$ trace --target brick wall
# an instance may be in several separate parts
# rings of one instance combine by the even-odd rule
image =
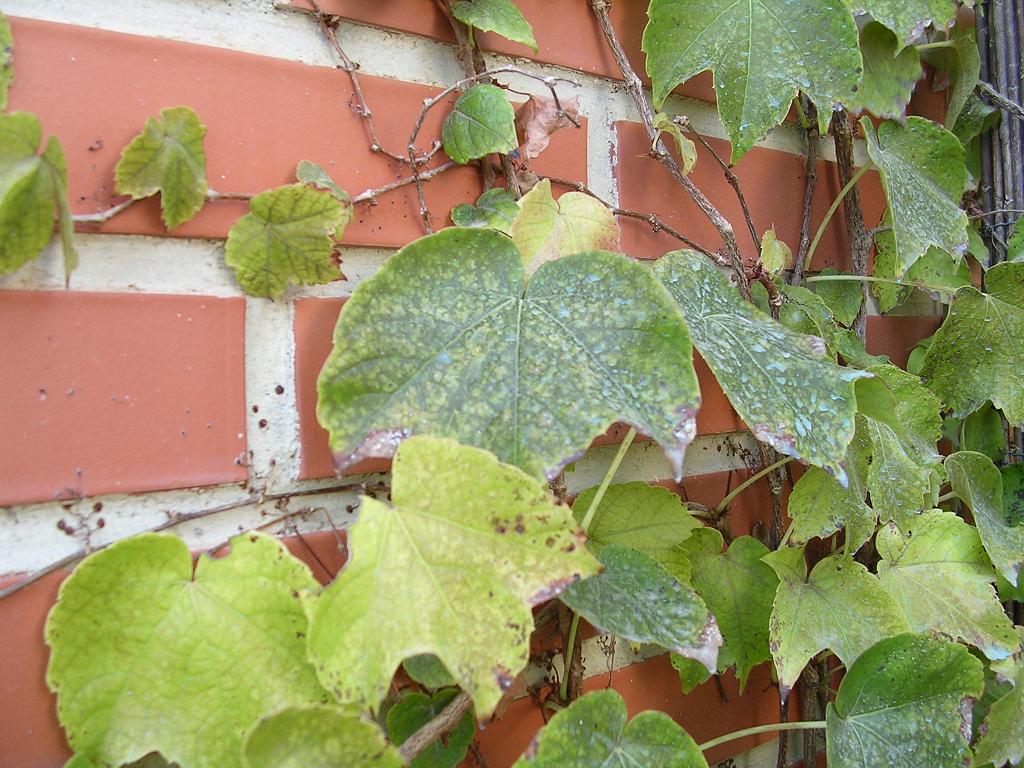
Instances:
[[[336,485],[323,430],[315,423],[315,383],[343,299],[397,248],[422,234],[415,194],[409,186],[360,209],[345,234],[344,281],[291,291],[278,303],[243,296],[223,262],[223,238],[246,204],[218,200],[172,234],[163,229],[155,199],[137,205],[101,226],[80,227],[81,265],[65,291],[58,248],[52,246],[35,262],[0,281],[0,422],[6,427],[0,455],[0,586],[95,547],[192,513],[224,508],[224,512],[173,527],[195,549],[210,548],[245,527],[264,525],[285,536],[325,579],[340,563],[333,531],[350,523],[351,490],[304,497],[302,492]],[[252,193],[287,182],[300,159],[318,161],[353,195],[405,175],[387,159],[369,151],[363,124],[351,109],[351,85],[307,15],[273,8],[272,0],[135,0],[4,0],[17,45],[10,109],[36,112],[47,133],[59,136],[68,155],[70,199],[74,213],[94,213],[112,204],[113,169],[122,148],[160,108],[187,103],[205,122],[209,185],[218,191]],[[515,60],[523,67],[577,79],[584,128],[559,132],[535,166],[541,172],[582,181],[608,201],[657,214],[704,245],[717,247],[717,234],[650,158],[634,107],[615,79],[614,63],[582,0],[519,0],[541,43],[536,57]],[[423,100],[463,75],[435,0],[329,0],[323,8],[349,17],[338,32],[350,56],[361,64],[366,95],[384,144],[401,148]],[[59,569],[0,603],[3,673],[0,677],[0,768],[57,768],[68,755],[43,678],[42,624],[64,571]],[[735,697],[735,681],[726,678],[726,704],[712,683],[684,699],[666,658],[636,659],[620,648],[610,661],[594,639],[586,646],[588,686],[605,686],[610,676],[634,710],[657,707],[677,716],[698,740],[776,716],[776,695],[764,670],[754,675],[748,696]],[[775,226],[781,238],[796,246],[803,189],[803,134],[786,124],[748,154],[737,169],[759,229]],[[744,458],[753,444],[705,367],[698,361],[703,397],[698,439],[688,452],[684,490],[691,500],[714,503],[746,474]],[[539,709],[524,697],[481,734],[481,746],[490,766],[509,765],[540,725]],[[938,326],[932,306],[919,303],[911,316],[870,317],[868,347],[903,362],[914,342]],[[707,76],[681,87],[668,108],[686,114],[719,151],[726,147]],[[480,193],[479,174],[469,168],[447,173],[427,185],[427,201],[437,218]],[[567,476],[572,494],[600,480],[621,430],[612,429]],[[641,442],[633,446],[618,477],[661,482],[669,473],[659,450]],[[623,249],[637,257],[654,259],[677,244],[636,221],[623,221]],[[646,1],[621,0],[614,5],[615,22],[637,68]],[[693,178],[734,221],[740,221],[734,197],[714,163],[702,156]],[[818,220],[839,189],[831,143],[822,141],[814,210]],[[844,266],[845,225],[839,215],[822,242],[814,267]],[[763,484],[745,493],[734,513],[734,531],[743,534],[762,514]],[[944,105],[925,80],[911,108],[919,114],[939,115]],[[484,34],[495,65],[530,51]],[[876,178],[863,186],[869,225],[884,205]],[[386,465],[362,465],[353,481],[374,479]],[[309,515],[275,525],[275,515],[309,507]],[[421,135],[433,138],[443,113],[436,110]],[[767,746],[749,764],[775,763]],[[754,746],[750,740],[731,744],[721,756]],[[740,232],[740,246],[750,260],[757,254]],[[515,88],[534,92],[536,84],[518,79]]]

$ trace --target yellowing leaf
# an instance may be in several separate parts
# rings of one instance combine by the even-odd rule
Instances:
[[[674,141],[679,152],[682,163],[683,174],[689,174],[695,166],[698,158],[694,142],[682,134],[680,127],[673,119],[663,112],[659,112],[654,115],[653,126],[656,132],[656,136],[651,149],[655,148],[662,133],[668,133]]]
[[[493,85],[484,84],[474,86],[460,96],[442,126],[441,137],[445,153],[457,163],[464,164],[492,153],[509,153],[517,147],[514,120],[514,111],[503,90]]]
[[[516,117],[516,130],[523,140],[521,152],[528,159],[535,158],[548,147],[551,134],[558,130],[578,126],[579,96],[556,100],[552,96],[542,95],[531,95],[528,101],[517,110]]]
[[[359,520],[349,534],[350,562],[330,586],[305,601],[310,622],[307,649],[321,679],[340,701],[374,710],[388,691],[393,673],[405,658],[425,653],[435,653],[460,686],[471,694],[480,717],[493,711],[504,689],[527,663],[533,622],[530,607],[551,598],[575,580],[595,573],[597,566],[567,508],[555,504],[543,483],[510,466],[501,464],[490,453],[445,439],[422,436],[403,442],[393,464],[392,506],[371,498],[362,498]]]
[[[759,260],[762,267],[767,274],[774,277],[791,265],[793,258],[792,252],[787,244],[777,238],[775,229],[773,227],[762,234]]]
[[[203,207],[207,190],[205,155],[203,144],[206,128],[190,107],[175,107],[162,110],[159,117],[148,119],[145,128],[123,151],[115,170],[117,194],[131,195],[134,199],[146,198],[160,191],[162,216],[165,225],[170,230],[191,219]]]
[[[1006,764],[1019,765],[1024,759],[1024,730],[1021,726],[1024,721],[1024,658],[1016,663],[1016,681],[1013,689],[992,705],[982,727],[982,736],[976,746],[975,765],[982,766],[990,763],[999,767]]]
[[[572,254],[595,250],[614,250],[619,245],[619,228],[610,210],[594,197],[580,192],[566,192],[557,201],[552,197],[550,180],[543,179],[519,200],[519,213],[510,230],[510,234],[521,253],[527,272],[531,274],[542,264]]]

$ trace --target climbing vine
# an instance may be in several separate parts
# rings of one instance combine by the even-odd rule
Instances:
[[[977,144],[999,117],[979,79],[979,53],[952,0],[811,0],[742,4],[716,0],[650,0],[643,42],[650,92],[624,55],[604,0],[589,1],[650,139],[650,153],[720,234],[721,246],[701,245],[647,213],[616,208],[575,180],[544,178],[529,168],[553,131],[578,128],[578,104],[559,93],[567,81],[507,66],[488,69],[473,32],[488,30],[536,51],[533,29],[510,0],[445,2],[467,77],[425,102],[405,148],[382,147],[335,18],[315,7],[309,12],[340,58],[373,149],[408,172],[396,183],[350,195],[313,162],[298,162],[295,183],[249,196],[209,188],[201,116],[185,105],[154,114],[123,152],[113,181],[125,201],[97,215],[71,215],[63,149],[31,113],[0,114],[0,272],[12,272],[34,258],[58,231],[69,281],[77,264],[73,229],[108,220],[141,199],[159,194],[164,225],[173,230],[222,198],[248,198],[249,210],[230,229],[223,257],[246,294],[279,300],[290,287],[340,279],[346,226],[355,208],[403,186],[415,186],[425,232],[357,287],[338,318],[334,348],[319,377],[317,413],[341,470],[369,457],[393,458],[388,501],[364,496],[348,538],[349,562],[325,587],[275,539],[255,531],[236,537],[223,557],[193,556],[177,537],[153,532],[118,542],[86,558],[65,582],[45,628],[51,655],[47,676],[77,767],[172,764],[185,768],[320,766],[456,766],[529,662],[535,608],[559,600],[567,617],[562,660],[542,705],[551,716],[517,766],[706,766],[705,751],[750,733],[805,731],[808,760],[822,731],[830,767],[1005,765],[1024,761],[1024,630],[1018,625],[1024,545],[1024,474],[1012,448],[1024,417],[1024,226],[1003,241],[977,204]],[[643,712],[631,719],[614,689],[579,696],[580,619],[620,639],[669,650],[685,691],[731,669],[745,688],[751,669],[769,664],[783,703],[780,720],[698,743],[666,713]],[[660,445],[678,481],[701,403],[693,352],[697,350],[758,442],[761,470],[710,510],[643,483],[615,484],[616,470],[637,434]],[[811,173],[796,253],[771,230],[758,232],[732,167],[794,109],[814,168],[820,138],[832,134],[843,187],[815,230],[810,215]],[[866,301],[890,312],[917,291],[949,306],[940,330],[918,345],[905,370],[864,348]],[[669,98],[676,86],[710,68],[732,157],[719,157]],[[715,159],[738,197],[758,260],[744,262],[733,226],[690,178],[699,144]],[[565,504],[562,471],[616,421],[632,426],[602,482]],[[476,202],[458,205],[439,232],[422,186],[460,164],[476,166],[488,188]],[[685,245],[647,269],[617,249],[620,216],[642,220]],[[773,520],[761,538],[731,535],[731,500],[761,476],[769,479]],[[924,61],[945,73],[950,84],[945,124],[905,114]],[[841,205],[847,212],[852,271],[812,270],[822,234]],[[869,170],[879,173],[888,207],[877,227],[866,228],[856,185]],[[14,74],[11,31],[0,15],[0,108]],[[529,77],[542,87],[517,113],[502,80]],[[447,107],[439,138],[425,148],[420,138],[426,114]],[[806,718],[789,717],[787,701],[799,687]],[[853,164],[856,130],[867,146],[859,170]]]

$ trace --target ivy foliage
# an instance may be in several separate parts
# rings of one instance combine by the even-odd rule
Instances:
[[[517,143],[514,121],[514,111],[503,90],[493,85],[482,84],[474,86],[459,96],[452,110],[444,120],[441,135],[444,151],[457,163],[464,164],[493,153],[506,153],[516,148]]]
[[[526,20],[516,5],[510,0],[458,0],[452,4],[452,13],[454,17],[468,26],[486,32],[494,32],[512,41],[528,46],[536,52],[538,47],[532,27]]]

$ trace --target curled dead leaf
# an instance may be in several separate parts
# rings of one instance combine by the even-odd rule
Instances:
[[[558,103],[550,96],[533,95],[518,111],[515,120],[517,134],[520,138],[522,154],[528,159],[535,158],[548,146],[551,134],[557,130],[578,125],[579,98],[560,99]]]

